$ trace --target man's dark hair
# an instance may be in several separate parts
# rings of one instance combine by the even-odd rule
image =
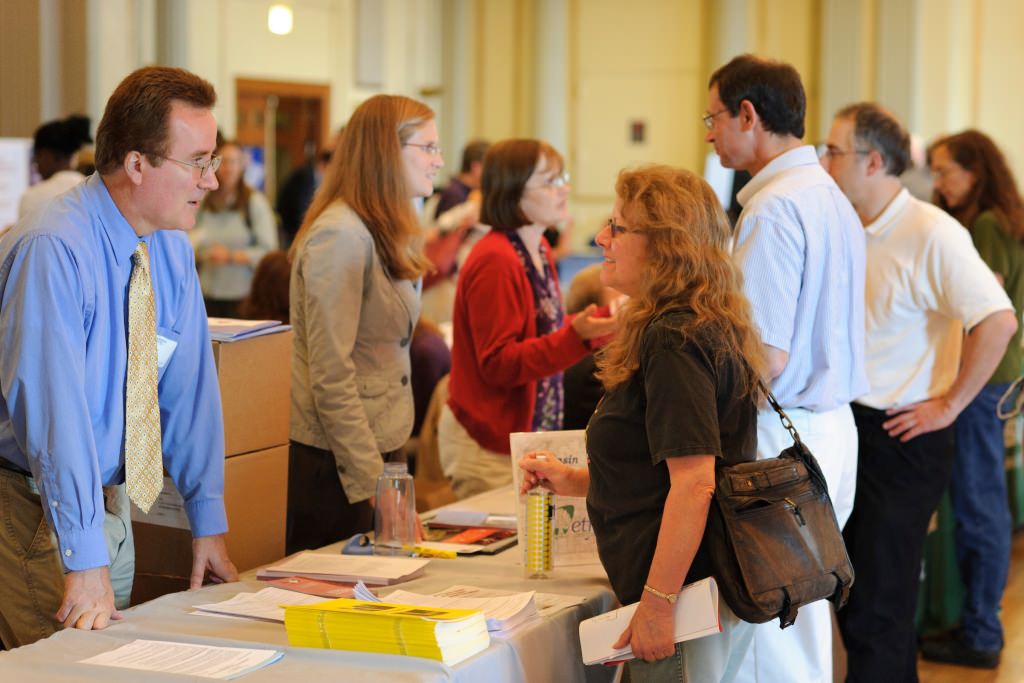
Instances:
[[[757,112],[766,131],[780,135],[790,135],[801,139],[805,133],[804,121],[806,106],[806,95],[798,72],[790,65],[779,61],[760,58],[750,54],[745,54],[736,57],[713,73],[707,87],[717,86],[719,98],[732,116],[737,116],[742,100],[748,100]]]
[[[196,108],[212,109],[216,102],[216,92],[209,82],[186,70],[171,67],[152,66],[139,69],[129,75],[118,85],[108,101],[97,131],[95,161],[97,171],[101,174],[112,173],[123,164],[125,156],[132,151],[144,152],[152,165],[157,166],[163,162],[162,156],[166,155],[169,142],[169,113],[175,100]]]
[[[463,150],[460,173],[470,173],[473,162],[482,162],[490,146],[489,141],[481,139],[475,139],[466,144]]]
[[[33,148],[36,153],[42,150],[49,150],[61,158],[68,159],[81,148],[83,144],[94,142],[89,132],[90,122],[88,117],[81,115],[72,115],[64,119],[52,121],[42,125],[35,131]]]
[[[854,123],[854,138],[858,147],[866,147],[879,153],[885,162],[886,171],[890,175],[899,177],[910,165],[910,137],[907,131],[892,113],[873,102],[861,102],[844,106],[836,115],[836,119],[851,119]]]

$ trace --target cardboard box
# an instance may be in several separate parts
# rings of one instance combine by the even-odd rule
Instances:
[[[225,463],[225,504],[228,518],[229,532],[226,539],[229,554],[239,571],[245,571],[283,558],[285,554],[285,538],[288,470],[288,448],[286,445],[228,458]]]
[[[284,558],[287,493],[288,446],[283,445],[229,458],[225,462],[225,503],[229,528],[226,540],[229,555],[240,572]],[[188,589],[192,564],[191,533],[184,515],[183,502],[170,480],[166,478],[164,491],[149,516],[133,507],[133,526],[136,554],[136,572],[131,604],[138,604],[162,595]]]
[[[287,331],[226,343],[213,341],[213,349],[220,387],[225,434],[225,456],[229,457],[282,445],[288,443],[291,378],[291,362],[293,331]]]

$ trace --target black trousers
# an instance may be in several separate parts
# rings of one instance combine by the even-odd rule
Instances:
[[[288,494],[286,525],[286,552],[290,554],[302,550],[318,548],[350,537],[354,534],[372,531],[374,524],[373,509],[368,500],[350,504],[341,485],[334,456],[330,451],[291,441],[289,445]]]
[[[856,496],[852,513],[843,534],[856,573],[848,604],[837,614],[840,629],[848,654],[848,683],[899,683],[917,681],[917,643],[914,622],[923,550],[929,520],[949,482],[955,451],[954,431],[952,427],[919,436],[906,443],[890,437],[881,426],[888,418],[884,412],[853,404],[853,412],[858,431],[859,453]]]

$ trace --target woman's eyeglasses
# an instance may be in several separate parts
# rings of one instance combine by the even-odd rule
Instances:
[[[560,189],[569,185],[570,181],[570,176],[568,172],[563,172],[558,175],[546,180],[539,182],[535,185],[528,185],[523,189]]]
[[[406,146],[411,146],[419,148],[423,150],[428,154],[432,156],[439,156],[441,153],[441,149],[436,143],[420,144],[408,142],[402,144]]]
[[[632,232],[635,232],[635,230],[621,225],[614,222],[615,219],[609,218],[606,224],[613,239],[620,235]]]

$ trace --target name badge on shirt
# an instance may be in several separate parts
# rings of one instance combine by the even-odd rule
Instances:
[[[177,341],[158,335],[157,340],[158,368],[163,369],[171,357],[177,346]]]

